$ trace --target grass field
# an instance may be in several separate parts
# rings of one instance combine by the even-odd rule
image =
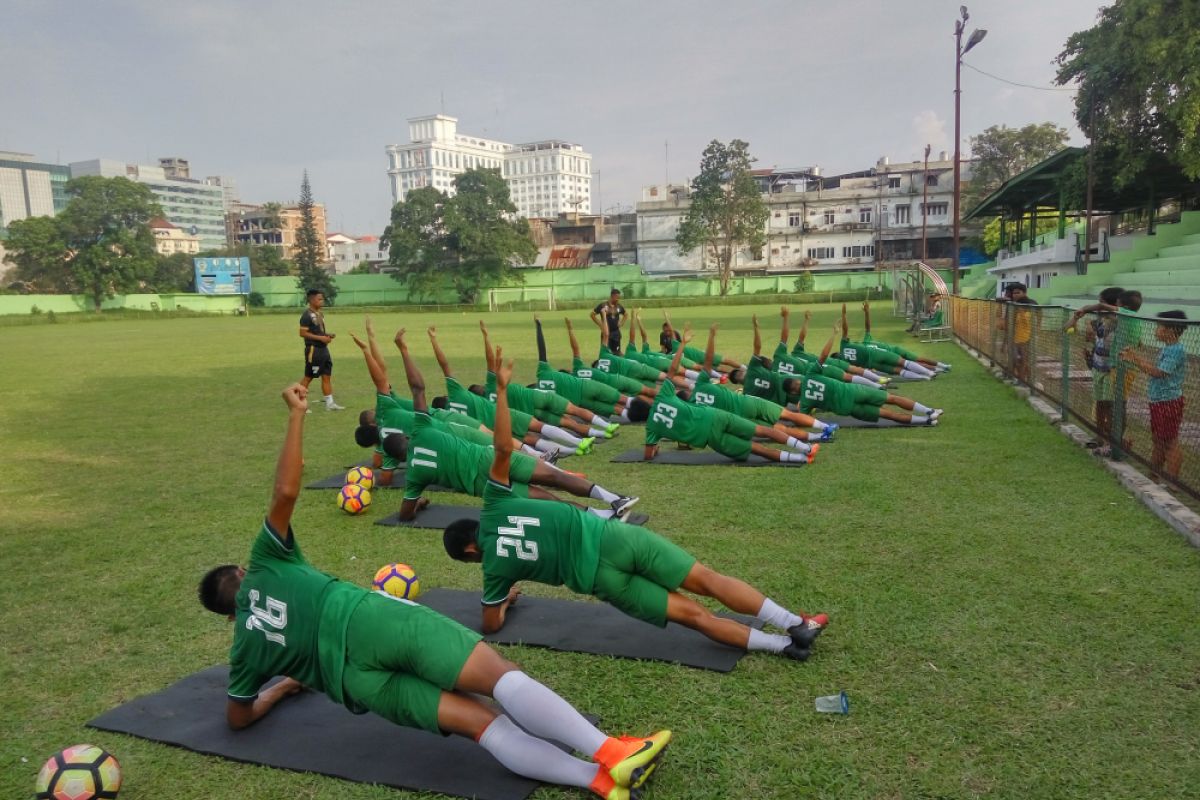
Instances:
[[[718,568],[749,580],[786,606],[830,613],[833,622],[807,664],[752,654],[727,676],[666,665],[509,647],[504,653],[615,731],[676,730],[677,740],[646,795],[651,798],[1177,798],[1200,795],[1200,603],[1200,556],[955,345],[924,345],[956,368],[930,384],[905,384],[912,396],[948,411],[936,430],[843,430],[810,469],[752,469],[609,464],[609,454],[641,443],[636,429],[570,465],[613,488],[639,494],[651,525]],[[393,798],[393,790],[233,763],[82,727],[91,716],[225,659],[232,631],[195,601],[195,583],[209,565],[245,559],[264,512],[286,416],[278,392],[300,375],[301,349],[293,320],[274,316],[6,327],[0,391],[0,571],[0,798],[31,797],[36,769],[56,749],[86,740],[115,752],[127,775],[122,798]],[[294,525],[310,560],[340,577],[365,584],[379,565],[397,559],[417,566],[425,586],[479,587],[478,567],[448,561],[435,531],[398,532],[371,524],[400,501],[382,492],[368,517],[351,519],[336,509],[330,492],[305,492]],[[373,403],[373,389],[347,331],[362,331],[361,317],[332,308],[336,394],[347,412],[313,411],[305,434],[306,476],[323,477],[360,456],[351,438],[356,410]],[[404,324],[431,385],[440,384],[423,330],[433,323],[460,377],[483,377],[476,315],[377,315],[381,334]],[[763,313],[770,341],[779,321],[770,308],[724,306],[686,309],[699,328],[722,321],[721,350],[749,355],[749,313]],[[491,315],[493,338],[517,361],[518,378],[532,381],[534,345],[528,314]],[[813,712],[813,698],[840,690],[851,695],[851,715],[831,719]],[[835,309],[818,306],[809,344],[823,342]],[[906,338],[881,310],[878,338]],[[546,788],[537,798],[582,798],[583,792]],[[552,359],[570,355],[553,325]],[[391,374],[403,384],[398,353]],[[529,595],[557,591],[529,585]]]

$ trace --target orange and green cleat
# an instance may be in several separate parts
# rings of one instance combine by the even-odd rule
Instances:
[[[617,785],[636,789],[644,783],[656,767],[672,736],[670,730],[663,730],[646,737],[631,737],[609,738],[593,756],[593,760],[601,764],[609,773]]]

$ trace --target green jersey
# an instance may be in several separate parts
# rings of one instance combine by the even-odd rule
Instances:
[[[482,599],[483,605],[497,605],[504,601],[514,583],[525,580],[556,586],[563,585],[580,594],[591,594],[599,561],[599,544],[606,520],[566,503],[528,498],[527,487],[517,483],[507,486],[489,479],[484,490],[478,535],[478,543],[482,556],[483,588]]]
[[[663,439],[668,439],[700,448],[708,446],[715,413],[713,408],[686,402],[677,396],[673,382],[665,381],[658,390],[645,426],[645,444],[656,445]]]
[[[446,380],[448,409],[475,418],[492,430],[495,426],[496,406],[493,402],[482,396],[472,393],[454,378],[447,376]],[[510,416],[513,437],[519,439],[525,437],[533,418],[528,414],[510,408]]]
[[[843,359],[859,367],[868,368],[878,367],[888,369],[900,365],[901,357],[895,354],[868,344],[855,342],[848,339],[842,339],[840,353]]]
[[[702,375],[697,379],[691,398],[694,404],[707,406],[754,421],[765,426],[772,426],[780,420],[784,407],[763,398],[746,395],[714,382],[706,375]]]
[[[642,383],[657,383],[662,370],[647,365],[636,360],[632,360],[614,353],[606,345],[601,345],[596,365],[597,369],[604,372],[625,377]]]
[[[506,393],[510,409],[532,415],[540,419],[553,423],[567,411],[567,400],[553,392],[539,389],[533,389],[513,383],[509,383]],[[496,374],[489,372],[486,379],[485,392],[494,403],[497,394]]]
[[[705,351],[687,345],[683,346],[684,353],[684,357],[697,364],[703,364],[705,359]],[[714,352],[713,358],[713,362],[714,367],[724,361],[721,354]],[[678,351],[681,345],[678,341],[672,341],[672,354]]]
[[[336,701],[352,705],[342,692],[343,669],[346,658],[346,628],[352,613],[368,591],[317,570],[306,561],[289,528],[287,539],[282,538],[265,521],[251,549],[250,562],[235,601],[235,630],[231,650],[228,695],[238,702],[252,702],[265,682],[276,675],[287,675],[309,687],[325,693]]]
[[[584,380],[593,380],[609,386],[626,395],[636,396],[646,389],[645,384],[637,380],[620,374],[606,372],[588,366],[578,357],[573,360],[572,368],[575,376]]]
[[[405,500],[417,500],[429,486],[437,485],[477,497],[481,496],[494,458],[494,451],[490,435],[487,443],[466,440],[459,432],[442,428],[428,415],[417,412],[410,435],[405,476]],[[514,480],[529,483],[537,460],[526,454],[515,452],[511,454],[510,469]]]
[[[853,385],[839,380],[831,379],[813,370],[803,376],[799,403],[802,411],[810,414],[815,410],[822,410],[845,416],[852,416],[856,398]]]
[[[783,384],[790,376],[779,373],[769,368],[761,356],[754,356],[747,366],[744,381],[745,392],[749,395],[766,399],[781,406],[785,406],[790,401]]]
[[[580,406],[598,414],[613,414],[614,406],[622,401],[621,392],[611,386],[592,380],[584,380],[568,373],[556,370],[544,362],[539,362],[537,372],[538,388],[555,393],[575,405]]]
[[[790,376],[798,376],[813,373],[819,373],[836,380],[845,380],[845,372],[843,368],[832,362],[845,363],[827,356],[825,364],[821,365],[817,357],[808,354],[796,355],[787,353],[785,345],[780,344],[773,357],[773,365],[776,371],[782,374]]]
[[[383,441],[388,435],[399,433],[410,435],[415,426],[416,414],[412,409],[412,403],[394,395],[377,394],[376,421],[379,433],[379,442],[375,450],[381,455],[381,469],[394,470],[400,468],[400,461],[383,451]],[[430,414],[438,427],[467,441],[486,446],[492,444],[492,436],[479,428],[480,422],[464,414],[444,409],[434,409]]]

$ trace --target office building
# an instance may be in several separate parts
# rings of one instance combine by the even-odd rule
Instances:
[[[53,216],[64,209],[68,200],[65,185],[70,176],[69,167],[36,162],[32,154],[0,151],[0,239],[4,236],[8,225],[15,221],[36,216]]]

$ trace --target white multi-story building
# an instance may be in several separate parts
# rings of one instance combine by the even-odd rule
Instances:
[[[765,246],[758,250],[742,247],[734,255],[734,269],[747,272],[874,268],[882,262],[924,260],[940,265],[952,257],[953,163],[943,154],[935,161],[892,164],[884,157],[872,169],[824,178],[818,168],[758,170],[754,172],[768,209]],[[674,239],[690,204],[688,185],[646,186],[637,205],[638,231],[638,261],[646,272],[677,273],[716,268],[699,248],[680,256]],[[969,179],[969,163],[964,163],[964,181]]]
[[[329,260],[332,264],[335,274],[346,274],[366,263],[371,271],[376,271],[388,261],[388,250],[379,237],[370,235],[359,237],[352,237],[339,232],[335,232],[326,236]]]
[[[388,173],[394,202],[402,201],[413,188],[432,187],[453,195],[455,176],[475,167],[499,169],[508,184],[518,215],[525,217],[554,217],[563,212],[591,213],[591,156],[580,145],[558,140],[547,140],[522,144],[514,144],[458,133],[456,118],[439,114],[408,120],[411,143],[387,146],[389,165]]]
[[[226,238],[224,189],[220,186],[213,186],[189,177],[168,177],[167,170],[176,175],[184,175],[187,168],[187,161],[174,159],[163,159],[163,165],[155,166],[133,164],[107,159],[97,159],[69,164],[72,178],[84,176],[123,177],[149,187],[163,211],[165,219],[180,228],[188,234],[199,238],[202,249],[214,249],[226,247]]]
[[[189,235],[177,226],[161,218],[155,218],[148,223],[155,240],[156,251],[162,255],[172,255],[178,253],[195,254],[200,251],[200,237]]]
[[[0,238],[3,238],[7,226],[12,222],[36,216],[53,216],[65,208],[67,201],[65,186],[69,176],[68,167],[35,162],[32,154],[0,151]]]

